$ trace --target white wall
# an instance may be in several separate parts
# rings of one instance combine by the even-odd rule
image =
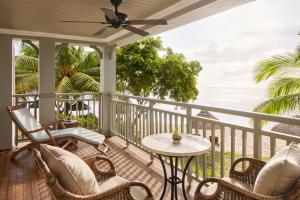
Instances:
[[[12,104],[12,94],[13,72],[12,63],[14,55],[12,45],[12,39],[10,36],[2,35],[0,33],[0,72],[1,76],[0,81],[0,133],[0,150],[9,149],[13,147],[13,139],[14,139],[12,131],[12,123],[7,112],[5,107]]]

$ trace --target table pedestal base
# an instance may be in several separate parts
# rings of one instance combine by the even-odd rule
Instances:
[[[186,174],[190,164],[194,157],[193,156],[189,158],[184,168],[183,174],[181,178],[178,177],[178,157],[169,157],[170,159],[171,176],[169,178],[166,171],[166,169],[165,164],[162,159],[161,155],[158,155],[160,161],[163,169],[164,177],[164,186],[162,194],[160,198],[160,200],[163,200],[167,188],[167,184],[170,183],[171,187],[171,200],[176,199],[174,200],[178,200],[178,193],[177,189],[178,184],[181,184],[182,186],[183,195],[185,200],[187,200],[187,197],[185,189],[185,180]]]

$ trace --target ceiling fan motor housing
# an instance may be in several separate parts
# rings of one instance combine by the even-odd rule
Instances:
[[[122,0],[111,0],[111,2],[113,5],[118,7],[122,2]]]

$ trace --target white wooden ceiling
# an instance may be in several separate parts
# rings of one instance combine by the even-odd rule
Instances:
[[[106,25],[94,24],[61,23],[60,20],[76,20],[99,21],[105,22],[104,15],[100,8],[101,7],[114,9],[109,0],[0,0],[0,27],[2,28],[51,33],[89,37],[94,37],[93,34]],[[124,0],[119,9],[119,11],[128,14],[129,19],[144,19],[150,15],[166,8],[180,0]],[[119,30],[109,29],[110,30],[100,36],[96,36],[99,38],[105,38]]]
[[[100,9],[102,7],[114,9],[109,0],[0,0],[0,33],[5,34],[34,37],[49,37],[69,40],[124,45],[142,38],[125,30],[119,29],[111,29],[99,36],[93,36],[94,33],[106,26],[99,24],[63,23],[59,21],[64,20],[105,21],[104,15]],[[255,0],[124,0],[119,8],[119,12],[126,13],[130,19],[144,19],[148,18],[157,19],[161,18],[168,20],[168,26],[138,26],[147,31],[152,35],[157,34],[206,17]]]

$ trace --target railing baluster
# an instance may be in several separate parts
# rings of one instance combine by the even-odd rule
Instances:
[[[225,127],[223,126],[221,126],[221,139],[220,137],[221,143],[221,150],[220,165],[221,165],[220,168],[221,173],[219,174],[221,174],[221,178],[223,178],[225,173],[224,174],[225,165],[224,158],[225,150],[224,152],[225,146]]]
[[[87,104],[88,110],[87,115],[89,118],[90,114],[90,100],[86,101],[88,102],[88,106]],[[90,129],[92,128],[90,127],[91,125],[89,122],[89,120],[87,120],[87,128]],[[92,121],[94,121],[93,118],[93,116],[91,117]],[[110,121],[111,121],[111,120],[110,119]]]
[[[96,103],[94,99],[93,101],[93,111],[92,111],[94,116],[96,116],[95,107]],[[95,130],[95,120],[92,121],[92,127],[93,125],[92,129]],[[98,114],[99,119],[100,117],[99,112]],[[115,115],[115,112],[112,113]],[[98,123],[99,125],[99,121],[98,119]],[[115,108],[115,106],[112,107]]]
[[[203,177],[204,179],[207,178],[207,173],[206,166],[207,168],[206,161],[206,156],[205,153],[202,157],[203,161]],[[206,124],[207,123],[203,122],[203,137],[206,138]]]
[[[199,135],[199,131],[198,127],[200,127],[198,125],[199,121],[197,120],[194,121],[195,127],[195,134],[198,135]]]
[[[211,124],[211,145],[212,143],[211,150],[211,158],[212,164],[211,162],[212,166],[212,177],[215,177],[215,165],[216,167],[215,162],[215,124]]]
[[[83,106],[81,107],[81,118],[82,120],[81,120],[81,127],[84,127],[84,99],[82,100],[81,105]],[[84,97],[83,97],[84,98]]]
[[[137,138],[139,134],[139,123],[138,125],[139,121],[139,109],[136,105],[135,114],[135,118],[136,122],[134,123],[136,124],[135,131],[134,140],[134,144],[137,144]]]
[[[167,133],[167,113],[164,113],[164,132]]]
[[[163,125],[162,120],[162,111],[159,111],[159,133],[161,133],[163,132],[162,129],[163,131],[162,127],[162,123]]]
[[[181,126],[180,124],[181,128],[181,133],[185,133],[184,128],[185,127],[184,118],[185,117],[181,116]]]
[[[155,111],[155,133],[156,135],[159,131],[159,122],[158,115],[158,111]]]
[[[143,127],[143,133],[141,139],[142,140],[146,135],[146,120],[145,113],[145,109],[142,109],[143,117],[142,125]]]
[[[175,115],[175,127],[176,129],[177,127],[179,132],[178,122],[178,115]]]
[[[242,133],[242,157],[247,157],[247,131],[243,130]],[[246,168],[246,164],[244,161],[242,164],[242,169],[245,170]]]
[[[174,121],[172,121],[173,115],[171,114],[169,114],[169,133],[172,133],[173,131],[173,126],[172,122]]]
[[[235,159],[235,129],[233,128],[231,128],[231,165],[234,163]]]

